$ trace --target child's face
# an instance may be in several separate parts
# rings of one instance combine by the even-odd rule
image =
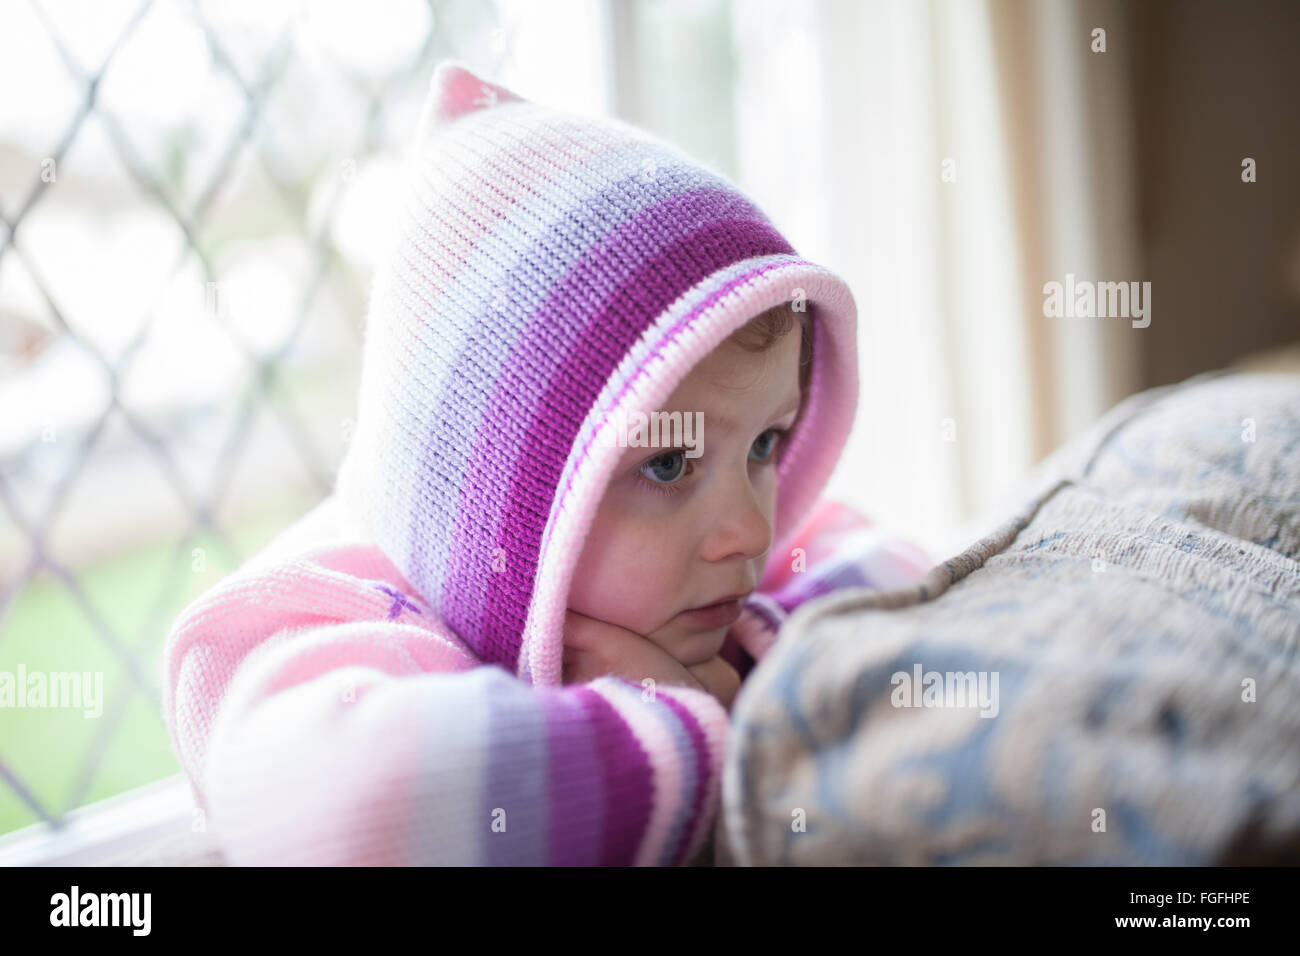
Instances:
[[[702,433],[693,436],[698,457],[689,457],[669,446],[680,436],[665,436],[660,447],[626,447],[606,489],[574,574],[567,604],[571,610],[642,634],[688,668],[717,656],[729,626],[682,613],[755,588],[761,577],[771,544],[777,491],[775,465],[780,433],[795,424],[800,402],[799,371],[800,331],[797,325],[763,353],[749,352],[728,339],[697,364],[667,400],[661,412],[702,413]]]

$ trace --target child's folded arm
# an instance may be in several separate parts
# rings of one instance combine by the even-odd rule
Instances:
[[[726,726],[725,711],[700,690],[662,686],[650,701],[639,687],[612,677],[555,688],[535,688],[492,666],[459,673],[409,673],[396,646],[389,661],[357,666],[342,664],[298,682],[283,680],[283,672],[301,667],[288,643],[238,674],[213,730],[203,783],[222,845],[235,864],[585,865],[688,862],[702,843],[715,808]],[[348,637],[328,633],[329,628],[296,636],[304,644],[331,643],[343,662],[352,640],[384,643],[379,630],[365,636],[351,625]]]
[[[789,540],[789,553],[772,554],[760,590],[751,596],[743,607],[742,614],[729,633],[729,639],[742,647],[756,661],[761,659],[775,643],[786,620],[801,605],[814,598],[845,588],[865,587],[880,590],[910,585],[924,575],[933,563],[921,549],[909,541],[884,532],[850,506],[836,500],[821,498]]]
[[[723,706],[701,690],[660,686],[654,695],[614,677],[551,688],[532,687],[497,667],[465,664],[424,625],[354,620],[283,629],[249,647],[250,633],[229,619],[224,627],[182,629],[168,646],[168,716],[198,795],[228,859],[233,864],[617,864],[690,862],[706,839],[718,804],[727,719]]]

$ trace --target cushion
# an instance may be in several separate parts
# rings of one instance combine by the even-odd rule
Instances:
[[[751,672],[735,702],[717,837],[719,861],[744,865],[863,864],[1239,865],[1300,860],[1300,376],[1219,372],[1132,396],[1048,462],[1021,506],[997,528],[908,588],[886,591],[844,590],[816,599],[795,611],[770,654]]]

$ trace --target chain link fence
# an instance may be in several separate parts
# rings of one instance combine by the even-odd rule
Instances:
[[[350,430],[374,240],[383,230],[375,211],[411,133],[435,62],[450,55],[498,70],[509,55],[511,36],[492,5],[468,1],[302,6],[150,0],[129,4],[9,4],[2,13],[0,131],[0,779],[0,833],[37,821],[55,826],[73,808],[177,771],[161,712],[160,654],[167,627],[183,605],[329,491]]]

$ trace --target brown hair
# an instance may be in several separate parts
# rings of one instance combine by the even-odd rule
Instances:
[[[812,329],[807,312],[795,312],[790,302],[783,301],[759,314],[730,335],[728,339],[750,352],[764,352],[791,330],[797,321],[800,328],[799,376],[801,393],[806,391],[811,368],[812,350]]]

